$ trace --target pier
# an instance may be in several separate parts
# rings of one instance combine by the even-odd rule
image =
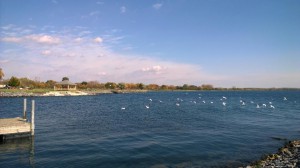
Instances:
[[[27,101],[28,100],[24,99],[24,107],[22,119],[21,117],[11,118],[0,118],[0,142],[4,142],[5,140],[19,138],[27,137],[31,137],[34,136],[35,123],[34,122],[35,105],[35,101],[33,99],[32,102],[31,114],[31,118],[30,122],[28,122],[26,117],[27,111]]]

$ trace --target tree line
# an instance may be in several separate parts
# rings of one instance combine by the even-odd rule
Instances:
[[[84,81],[80,83],[76,83],[78,89],[84,90],[95,89],[106,89],[127,90],[211,90],[216,89],[210,84],[205,84],[198,86],[185,84],[181,86],[169,85],[148,84],[138,83],[125,83],[123,82],[119,83],[111,82],[101,83],[97,81]],[[45,82],[33,80],[26,78],[18,78],[13,76],[10,79],[2,80],[1,83],[8,86],[10,88],[14,88],[35,89],[52,89],[56,83],[59,83],[56,81],[52,80],[48,80]],[[65,77],[64,76],[63,80],[69,78]]]

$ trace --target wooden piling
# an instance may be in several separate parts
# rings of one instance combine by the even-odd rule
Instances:
[[[24,104],[23,115],[23,119],[27,120],[26,119],[26,118],[27,104],[27,99],[24,99]]]
[[[34,118],[35,106],[35,102],[36,101],[32,100],[32,104],[31,119],[31,135],[34,136],[34,131],[35,127]]]

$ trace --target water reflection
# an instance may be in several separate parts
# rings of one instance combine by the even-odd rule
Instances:
[[[1,163],[5,163],[6,166],[11,167],[8,165],[13,165],[11,166],[16,167],[20,165],[23,167],[35,167],[34,154],[35,154],[34,149],[34,137],[28,137],[24,138],[10,139],[4,141],[0,143],[0,161]]]

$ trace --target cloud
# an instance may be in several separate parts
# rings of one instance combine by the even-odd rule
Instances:
[[[79,38],[81,37],[74,39],[74,41],[79,43],[83,41],[83,38]]]
[[[1,41],[8,42],[10,42],[17,43],[22,41],[22,38],[14,37],[5,37],[1,39]]]
[[[141,82],[146,84],[149,83],[181,85],[185,83],[195,84],[199,84],[205,81],[213,80],[218,77],[205,73],[198,65],[194,65],[169,61],[163,61],[157,58],[153,58],[150,56],[132,54],[128,55],[114,51],[109,45],[115,46],[116,41],[123,39],[123,36],[115,37],[112,35],[104,37],[92,37],[88,35],[83,37],[78,36],[78,32],[64,31],[57,30],[55,34],[30,34],[25,36],[9,37],[0,39],[6,43],[11,42],[15,43],[14,47],[9,47],[4,49],[14,51],[9,53],[0,52],[0,60],[14,60],[3,64],[2,68],[7,72],[7,76],[15,75],[21,77],[27,76],[32,77],[39,77],[45,81],[51,79],[56,80],[60,80],[62,76],[68,76],[74,82],[97,80],[101,82],[131,82],[136,83]],[[130,46],[130,50],[135,47]],[[90,32],[88,29],[84,31]],[[79,32],[83,30],[80,28]],[[123,45],[120,49],[124,47]]]
[[[168,68],[164,68],[159,65],[155,65],[155,66],[143,68],[142,69],[143,72],[148,72],[156,74],[161,74],[163,70],[166,70]]]
[[[39,43],[48,44],[58,44],[60,43],[60,39],[58,37],[54,37],[49,35],[40,35],[34,34],[32,35],[26,36],[25,38],[32,41]]]
[[[54,4],[58,4],[58,2],[59,1],[55,0],[50,1]]]
[[[120,12],[122,13],[126,13],[126,8],[127,7],[123,6],[121,7],[120,8]]]
[[[152,6],[154,9],[158,10],[164,5],[161,3],[157,3]]]
[[[94,40],[95,43],[102,43],[103,41],[103,39],[99,37],[96,37]]]
[[[103,5],[105,3],[101,1],[97,1],[96,4],[99,5]]]
[[[45,50],[40,53],[43,55],[50,55],[51,53],[51,51],[49,50]]]
[[[94,16],[99,14],[99,11],[93,11],[89,13],[90,16]]]

